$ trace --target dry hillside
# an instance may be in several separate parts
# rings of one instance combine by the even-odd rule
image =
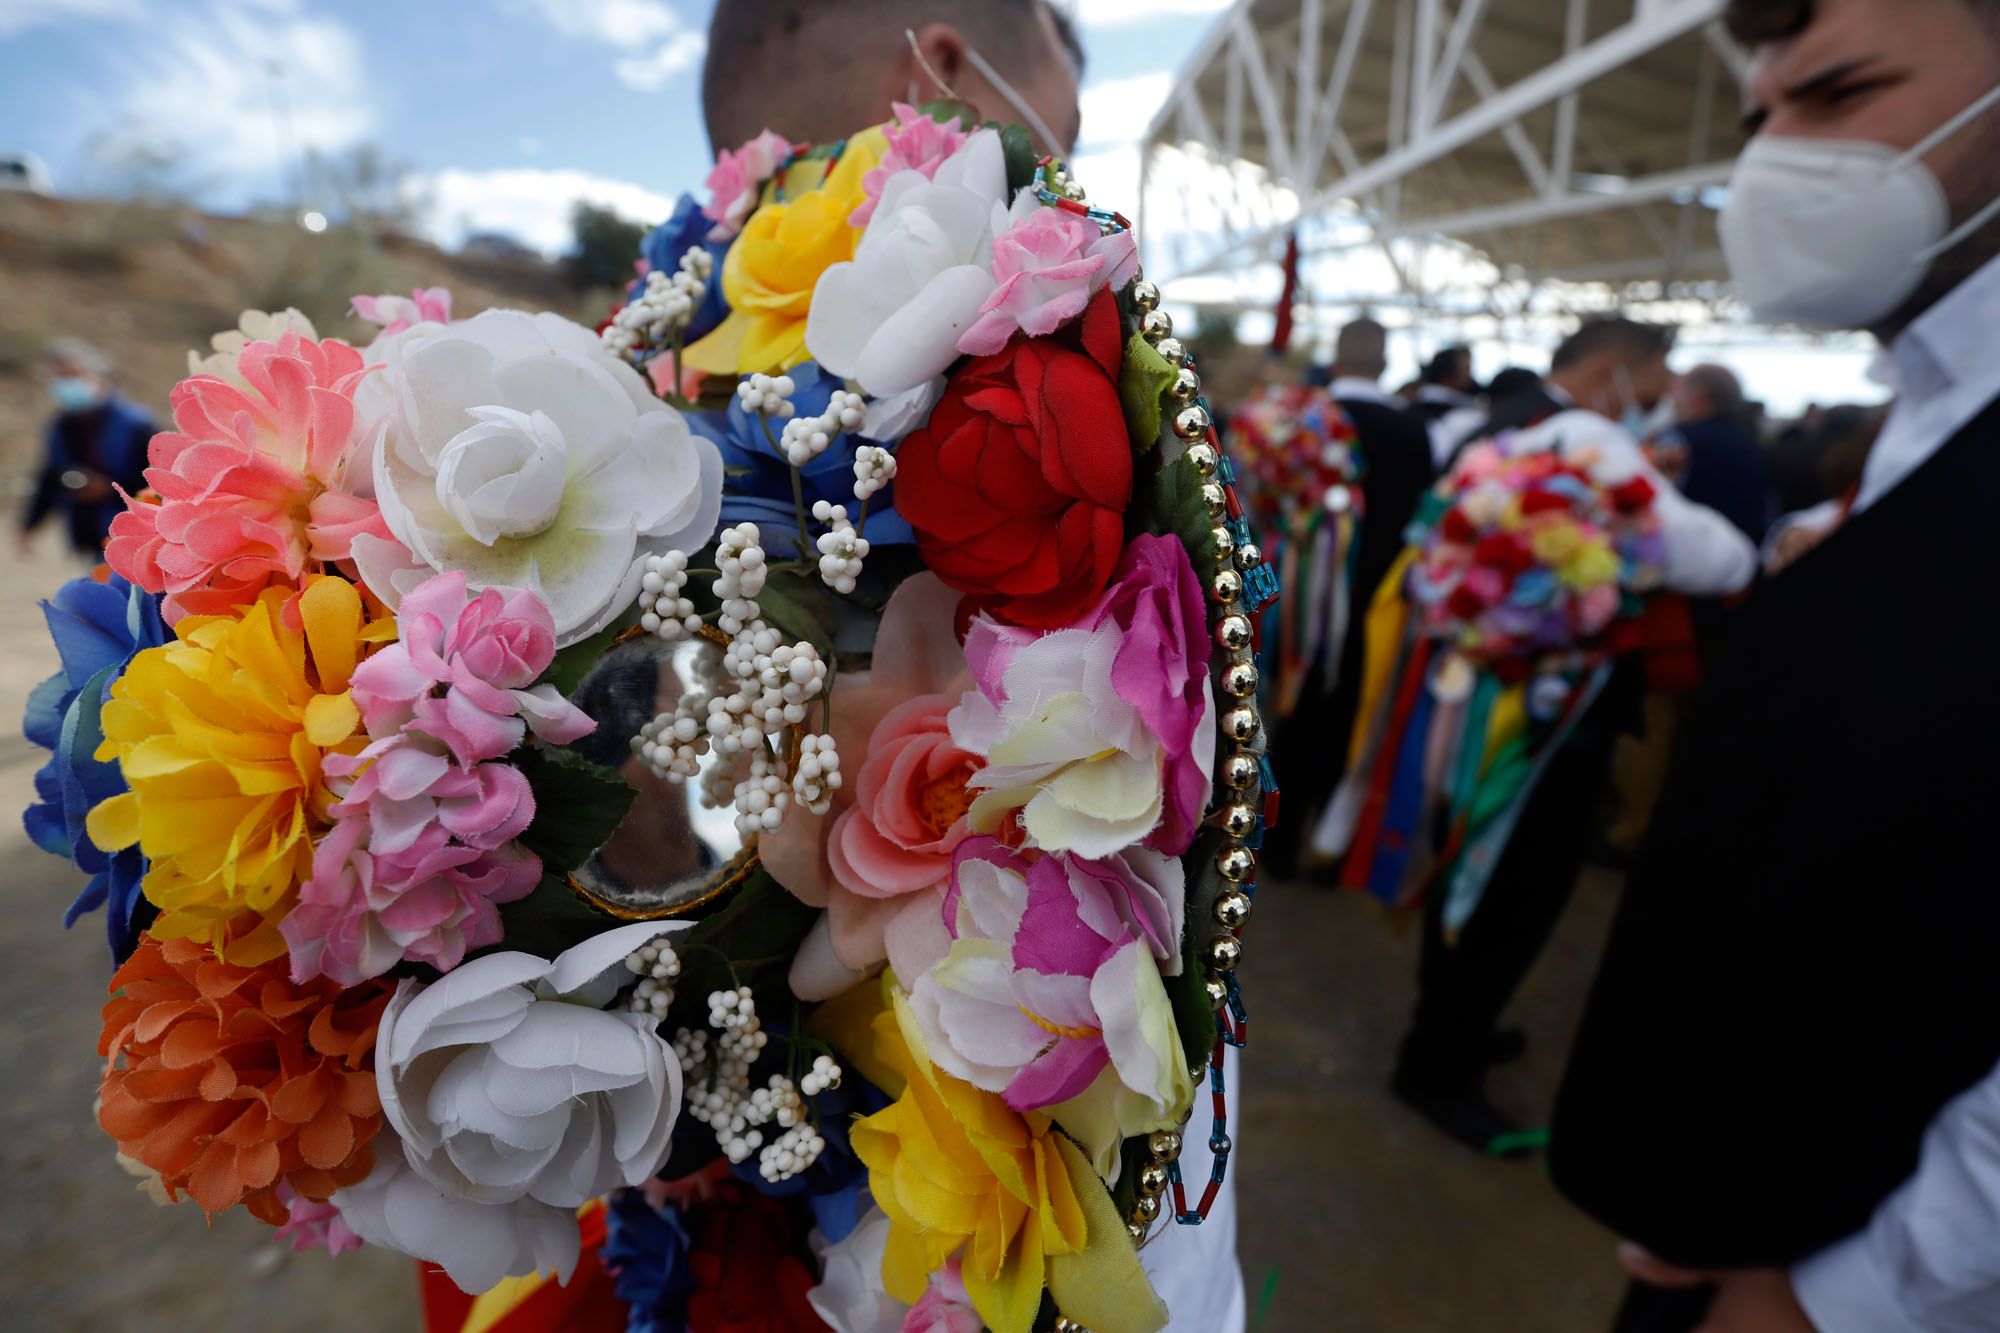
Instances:
[[[595,321],[607,308],[603,300],[579,299],[554,266],[533,260],[495,261],[449,255],[424,242],[341,227],[316,236],[280,220],[212,217],[189,209],[0,193],[0,492],[17,490],[34,462],[49,404],[35,374],[41,349],[54,337],[73,334],[97,343],[116,359],[124,392],[166,419],[168,392],[186,370],[186,353],[218,330],[235,326],[240,310],[297,307],[310,315],[323,335],[366,337],[370,329],[346,314],[348,299],[356,293],[405,292],[416,286],[444,285],[452,290],[458,315],[498,305],[552,310]]]

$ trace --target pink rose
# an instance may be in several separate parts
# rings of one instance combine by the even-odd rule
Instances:
[[[787,139],[767,129],[736,150],[722,150],[706,181],[710,199],[701,212],[715,224],[707,237],[711,240],[724,240],[735,236],[758,204],[763,184],[793,155],[794,147]]]
[[[384,327],[378,337],[388,337],[423,322],[450,323],[452,295],[444,286],[413,290],[408,297],[391,294],[376,295],[356,295],[350,299],[354,315]]]
[[[919,1301],[906,1314],[899,1333],[979,1333],[986,1326],[972,1302],[962,1278],[962,1258],[955,1255],[943,1267],[931,1273],[928,1286]]]
[[[889,147],[881,162],[863,176],[864,201],[848,219],[855,228],[865,228],[874,215],[887,181],[899,171],[917,171],[927,179],[935,179],[939,168],[971,138],[956,120],[940,123],[907,103],[892,103],[894,119],[882,128]]]
[[[533,685],[554,659],[554,621],[546,605],[530,591],[489,588],[469,597],[465,574],[455,570],[427,580],[402,598],[397,615],[400,640],[371,656],[353,674],[352,695],[370,735],[379,739],[410,727],[444,742],[462,766],[504,756],[523,742],[525,729],[554,744],[565,744],[591,732],[596,724],[549,685]]]
[[[360,1248],[362,1241],[348,1226],[338,1208],[330,1202],[313,1201],[300,1195],[282,1178],[275,1187],[278,1201],[288,1208],[289,1218],[277,1229],[277,1238],[290,1241],[292,1249],[299,1252],[322,1247],[335,1257],[347,1251]]]
[[[956,694],[931,694],[907,701],[890,711],[872,731],[851,804],[834,822],[828,848],[829,863],[836,880],[850,892],[870,898],[887,898],[928,889],[942,889],[949,881],[953,849],[967,835],[966,814],[974,797],[967,784],[980,765],[979,759],[952,743],[946,718],[959,699]]]
[[[1037,208],[996,239],[989,269],[997,287],[981,307],[980,317],[962,334],[957,347],[962,354],[985,356],[999,352],[1017,332],[1044,337],[1081,314],[1092,296],[1107,287],[1118,289],[1130,282],[1137,272],[1138,260],[1134,236],[1129,230],[1105,234],[1091,220],[1055,207]]]

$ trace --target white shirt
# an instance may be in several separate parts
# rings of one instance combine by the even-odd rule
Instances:
[[[1328,392],[1337,400],[1369,402],[1399,408],[1403,405],[1398,403],[1380,386],[1379,382],[1355,376],[1336,377],[1331,383]]]
[[[1795,1266],[1791,1275],[1798,1299],[1821,1333],[1963,1333],[2000,1329],[2000,1067],[1941,1111],[1926,1133],[1916,1174],[1877,1208],[1868,1228]],[[2000,399],[2000,360],[1990,352],[2000,327],[2000,263],[1991,261],[1910,325],[1878,362],[1899,395],[1864,469],[1854,508],[1859,511],[1888,493],[1996,399]]]
[[[1241,1153],[1235,1152],[1207,1220],[1196,1227],[1167,1222],[1140,1252],[1141,1264],[1169,1312],[1169,1321],[1162,1333],[1243,1333],[1247,1322],[1246,1289],[1236,1251],[1236,1181],[1241,1172]],[[1212,1099],[1205,1065],[1196,1087],[1193,1113],[1183,1129],[1183,1152],[1180,1162],[1188,1205],[1193,1208],[1208,1185],[1214,1160],[1208,1145],[1213,1128]],[[1236,1144],[1243,1143],[1242,1112],[1244,1100],[1237,1049],[1225,1047],[1224,1073],[1229,1135]],[[1163,1197],[1163,1212],[1171,1211],[1172,1192]]]
[[[1417,399],[1418,403],[1441,404],[1451,409],[1428,423],[1434,466],[1440,473],[1446,468],[1456,447],[1484,424],[1489,415],[1471,395],[1438,384],[1425,384],[1418,389]]]

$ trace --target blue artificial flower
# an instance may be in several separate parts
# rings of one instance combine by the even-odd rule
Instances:
[[[818,1117],[818,1131],[826,1146],[811,1167],[794,1177],[775,1183],[764,1178],[755,1157],[730,1167],[736,1179],[768,1196],[782,1198],[804,1194],[813,1214],[814,1222],[829,1244],[838,1243],[853,1231],[870,1204],[864,1195],[868,1172],[851,1147],[849,1129],[854,1119],[872,1114],[888,1106],[891,1099],[849,1067],[841,1084],[810,1099]]]
[[[797,555],[796,519],[789,464],[765,433],[765,421],[744,410],[741,399],[734,399],[726,412],[689,412],[686,417],[694,431],[718,445],[728,476],[721,512],[722,525],[757,522],[767,552],[782,559]],[[851,519],[860,518],[853,492],[855,452],[866,440],[844,433],[802,470],[807,511],[818,499],[845,506]],[[914,535],[908,521],[893,509],[893,482],[870,500],[864,534],[871,547],[914,544]],[[798,387],[792,397],[798,417],[823,414],[842,381],[808,360],[786,371]],[[773,418],[770,434],[775,439],[783,423]]]
[[[34,776],[37,800],[22,816],[27,832],[38,847],[71,861],[92,878],[64,915],[65,928],[100,905],[106,908],[108,941],[115,962],[127,958],[154,912],[139,894],[147,863],[136,847],[108,854],[91,843],[83,823],[90,808],[127,789],[117,764],[93,758],[102,737],[100,711],[111,685],[139,651],[164,644],[169,636],[156,599],[114,575],[105,583],[82,577],[68,582],[41,605],[63,669],[33,689],[22,726],[28,740],[53,752],[51,760]]]
[[[691,194],[682,194],[672,216],[649,233],[642,243],[642,255],[651,269],[671,275],[677,271],[681,259],[687,250],[699,246],[706,248],[714,261],[714,271],[707,285],[703,303],[696,311],[685,335],[686,341],[692,342],[704,336],[720,324],[730,311],[723,293],[722,270],[729,243],[725,241],[710,242],[706,238],[714,223],[701,213],[698,201]],[[628,289],[627,301],[635,299],[643,289],[643,277]]]
[[[607,1270],[614,1273],[616,1296],[629,1307],[627,1333],[684,1333],[688,1326],[687,1309],[696,1285],[688,1259],[692,1241],[677,1207],[654,1210],[641,1190],[628,1188],[612,1193],[607,1208],[607,1235],[599,1258]]]

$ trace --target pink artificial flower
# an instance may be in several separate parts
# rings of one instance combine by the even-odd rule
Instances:
[[[522,743],[525,728],[550,743],[565,744],[591,732],[596,724],[549,685],[533,684],[554,659],[554,620],[546,605],[530,591],[488,588],[469,596],[465,573],[453,570],[429,579],[403,596],[398,608],[399,641],[370,656],[353,674],[352,696],[370,736],[382,739],[409,727],[443,741],[461,766],[502,757]]]
[[[531,822],[535,806],[527,782],[515,768],[494,762],[460,769],[416,732],[379,739],[358,757],[329,756],[329,776],[352,779],[334,811],[335,824],[315,848],[314,873],[300,888],[299,901],[279,924],[290,951],[293,980],[300,982],[322,974],[347,987],[383,973],[404,960],[420,961],[447,972],[471,951],[498,943],[503,935],[497,906],[527,896],[541,879],[541,861],[513,841]]]
[[[156,435],[149,446],[148,486],[160,496],[157,505],[126,497],[128,509],[113,520],[105,555],[112,569],[149,592],[164,594],[163,612],[170,625],[191,614],[222,614],[251,601],[268,585],[299,585],[312,564],[349,560],[356,537],[389,537],[370,489],[369,468],[353,456],[354,393],[366,371],[361,354],[338,340],[315,341],[287,332],[276,342],[249,342],[235,363],[247,389],[204,374],[183,380],[171,395],[176,431]]]
[[[1099,225],[1084,217],[1051,207],[1036,208],[995,240],[989,271],[998,286],[981,307],[979,318],[963,333],[957,345],[960,353],[983,356],[1000,352],[1017,331],[1033,337],[1048,335],[1081,314],[1091,297],[1108,286],[1115,290],[1130,282],[1138,270],[1135,236],[1127,229],[1104,235]]]
[[[288,1240],[294,1250],[299,1252],[324,1247],[334,1258],[347,1251],[360,1248],[362,1241],[346,1223],[338,1208],[330,1202],[313,1201],[300,1195],[282,1179],[276,1185],[277,1200],[289,1209],[289,1218],[276,1230],[278,1238]]]
[[[985,1326],[982,1318],[972,1303],[962,1277],[962,1258],[955,1254],[944,1266],[929,1275],[929,1284],[920,1300],[906,1314],[898,1333],[980,1333]]]
[[[982,761],[951,742],[947,719],[959,696],[941,692],[908,700],[890,711],[875,728],[868,742],[850,805],[835,819],[828,846],[828,859],[835,878],[848,891],[869,898],[888,898],[930,889],[941,891],[949,881],[952,852],[967,834],[966,816],[974,795],[968,784]]]
[[[380,337],[391,336],[422,322],[450,323],[452,299],[450,291],[442,286],[423,289],[414,289],[407,298],[392,294],[372,295],[356,295],[351,298],[351,308],[358,317],[383,326]]]
[[[796,149],[785,137],[766,129],[736,150],[722,150],[705,183],[711,199],[701,212],[715,224],[707,237],[711,240],[726,240],[738,234],[744,222],[757,207],[764,182],[789,160]]]
[[[942,164],[962,147],[971,136],[957,121],[938,122],[907,103],[892,103],[894,120],[883,127],[889,148],[880,162],[863,176],[864,201],[849,218],[851,227],[865,228],[875,213],[887,181],[899,171],[914,170],[933,180]]]

